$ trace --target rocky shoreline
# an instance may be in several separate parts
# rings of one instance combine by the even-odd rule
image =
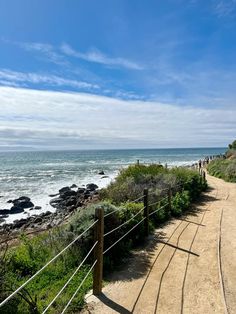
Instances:
[[[0,227],[0,235],[13,234],[17,234],[23,231],[28,231],[32,233],[37,230],[46,230],[59,225],[66,221],[76,209],[86,206],[90,203],[98,200],[98,187],[95,183],[86,184],[86,187],[79,187],[75,184],[61,188],[58,193],[48,196],[52,198],[49,203],[57,211],[53,212],[48,211],[35,215],[31,215],[24,209],[33,210],[40,210],[41,206],[35,206],[28,196],[22,196],[16,199],[7,201],[13,205],[10,209],[0,209],[0,223],[4,223]],[[8,224],[4,224],[5,218],[6,218],[17,213],[29,214],[27,217],[16,220]]]

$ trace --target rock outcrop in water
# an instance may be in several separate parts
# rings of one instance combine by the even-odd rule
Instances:
[[[7,215],[12,214],[23,213],[25,208],[33,208],[34,206],[34,205],[31,201],[29,197],[25,196],[22,196],[18,198],[13,200],[10,200],[6,203],[12,203],[13,205],[10,209],[6,209],[0,210],[1,219],[2,217],[3,219],[2,215]]]
[[[47,229],[53,226],[61,224],[73,211],[79,207],[85,206],[88,202],[92,202],[96,199],[95,197],[98,193],[98,187],[95,183],[86,184],[86,188],[82,187],[78,187],[74,184],[70,187],[64,187],[59,190],[59,193],[54,194],[48,196],[53,197],[50,201],[51,206],[56,209],[55,213],[48,211],[45,213],[41,213],[38,215],[30,215],[29,217],[29,212],[23,211],[26,209],[32,210],[31,209],[39,210],[42,208],[40,206],[36,206],[32,203],[30,198],[26,196],[22,196],[18,198],[13,200],[9,200],[8,203],[12,203],[14,205],[10,209],[6,209],[0,210],[0,223],[4,222],[4,218],[7,218],[10,214],[21,213],[28,214],[28,217],[13,221],[13,224],[6,224],[0,228],[0,233],[3,232],[3,229],[8,230],[14,230],[18,231],[28,229]]]
[[[87,199],[91,198],[95,195],[97,194],[98,185],[91,183],[86,185],[86,188],[82,188],[80,187],[76,190],[74,190],[70,187],[64,187],[59,190],[59,192],[58,197],[54,198],[50,201],[50,205],[58,210],[61,210],[72,211],[78,207],[80,207],[84,204]],[[75,184],[71,186],[75,187]]]

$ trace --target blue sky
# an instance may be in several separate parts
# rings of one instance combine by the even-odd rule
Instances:
[[[26,0],[0,0],[0,109],[0,149],[11,147],[48,148],[84,148],[145,147],[224,146],[233,140],[236,134],[236,101],[236,0],[162,0],[158,1],[120,0],[94,1],[66,0]],[[66,138],[60,135],[61,126],[66,134]],[[58,114],[59,109],[61,114],[54,122],[54,116]],[[74,117],[69,116],[72,106]],[[179,120],[174,119],[173,115],[175,111]],[[92,128],[100,131],[94,135]],[[109,121],[105,116],[109,110]],[[131,123],[130,118],[138,123]],[[152,128],[151,134],[149,128],[150,124]]]

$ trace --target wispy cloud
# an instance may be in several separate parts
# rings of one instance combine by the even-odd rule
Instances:
[[[235,119],[236,113],[236,108],[198,108],[190,106],[183,108],[175,105],[148,101],[126,101],[97,95],[76,93],[68,93],[0,87],[1,120],[0,135],[0,142],[12,146],[20,145],[41,148],[63,148],[96,148],[171,147],[222,146],[232,141],[236,133]]]
[[[67,65],[69,64],[67,60],[66,60],[64,56],[56,51],[55,47],[49,44],[33,42],[25,42],[21,43],[17,43],[20,47],[28,51],[34,51],[40,53],[40,55],[45,57],[47,61],[49,61],[58,65]]]
[[[70,62],[67,57],[73,57],[90,62],[102,64],[108,66],[125,68],[133,70],[141,70],[145,68],[142,65],[124,58],[118,57],[110,57],[106,55],[97,49],[92,49],[85,53],[80,52],[75,50],[69,45],[65,43],[60,46],[62,47],[57,47],[47,43],[33,42],[18,42],[6,40],[4,38],[4,41],[18,46],[27,51],[39,53],[41,58],[43,58],[48,61],[58,65],[66,66],[70,66]]]
[[[111,57],[110,57],[106,55],[97,49],[94,49],[84,53],[75,50],[70,46],[65,43],[61,45],[61,50],[64,54],[91,62],[98,63],[108,66],[112,66],[125,68],[135,70],[142,70],[143,68],[144,67],[139,64],[134,62],[123,58],[117,57],[119,58]]]
[[[213,3],[213,9],[215,14],[219,17],[225,17],[230,15],[236,11],[236,0],[214,0]]]
[[[0,85],[14,86],[21,85],[25,86],[28,84],[45,84],[48,86],[69,87],[77,89],[87,89],[85,90],[94,89],[98,89],[99,87],[98,85],[92,84],[86,82],[69,79],[68,79],[54,75],[43,74],[33,73],[29,73],[13,71],[6,69],[0,69]]]

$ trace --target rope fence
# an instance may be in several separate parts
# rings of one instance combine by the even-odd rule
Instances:
[[[95,220],[93,224],[88,227],[85,231],[78,236],[69,244],[55,256],[40,269],[31,277],[24,283],[11,294],[3,301],[0,304],[0,308],[19,292],[29,283],[37,276],[48,266],[54,261],[61,255],[70,247],[77,241],[93,227],[95,226],[98,221],[99,220]]]
[[[140,215],[141,212],[143,212],[144,208],[143,208],[139,210],[139,212],[134,215],[128,220],[123,223],[117,227],[104,234],[104,238],[105,237],[119,229],[130,222],[131,221],[136,217],[139,215]]]
[[[149,212],[149,217],[158,212],[165,208],[165,207],[169,205],[167,202],[166,204],[159,208],[158,208],[152,212],[150,214]]]
[[[65,312],[69,306],[70,304],[73,300],[80,289],[84,283],[85,281],[88,277],[91,272],[95,266],[97,262],[97,259],[90,268],[86,275],[79,286],[76,290],[75,292],[67,304],[63,310],[61,314],[65,313]]]
[[[52,263],[77,241],[83,237],[89,230],[93,229],[94,237],[93,244],[82,261],[67,281],[43,311],[42,314],[45,314],[63,292],[84,264],[93,251],[94,253],[94,261],[81,282],[66,305],[61,313],[65,313],[71,303],[92,271],[93,271],[93,294],[97,295],[102,292],[103,268],[103,256],[114,247],[136,228],[142,224],[143,224],[145,237],[149,235],[149,219],[155,214],[162,210],[166,210],[171,211],[173,191],[177,193],[176,188],[184,189],[182,184],[179,184],[173,188],[171,187],[160,190],[156,189],[156,191],[145,189],[144,188],[143,195],[133,201],[129,201],[130,203],[137,204],[143,203],[143,207],[128,219],[104,234],[104,219],[125,209],[121,207],[104,215],[104,209],[98,206],[95,211],[95,217],[94,222],[63,249],[32,276],[4,300],[0,304],[0,308],[18,293],[37,276],[48,266]],[[109,247],[104,250],[104,240],[116,231],[127,225],[138,216],[141,216],[139,221],[110,245]],[[149,198],[154,195],[158,197],[158,201],[150,202]],[[157,191],[166,192],[163,196],[157,195]],[[150,212],[150,208],[152,208],[157,205],[157,208]],[[205,180],[205,174],[202,172],[202,179]]]
[[[127,235],[132,231],[146,219],[147,218],[144,218],[140,221],[128,231],[121,237],[115,242],[107,249],[103,252],[103,256],[105,254],[118,243]]]
[[[79,270],[80,270],[84,263],[87,259],[95,247],[98,243],[98,241],[96,241],[83,260],[77,268],[72,275],[61,289],[54,298],[49,304],[46,308],[42,313],[43,314],[47,312],[47,311],[60,295],[68,285],[74,277]]]

